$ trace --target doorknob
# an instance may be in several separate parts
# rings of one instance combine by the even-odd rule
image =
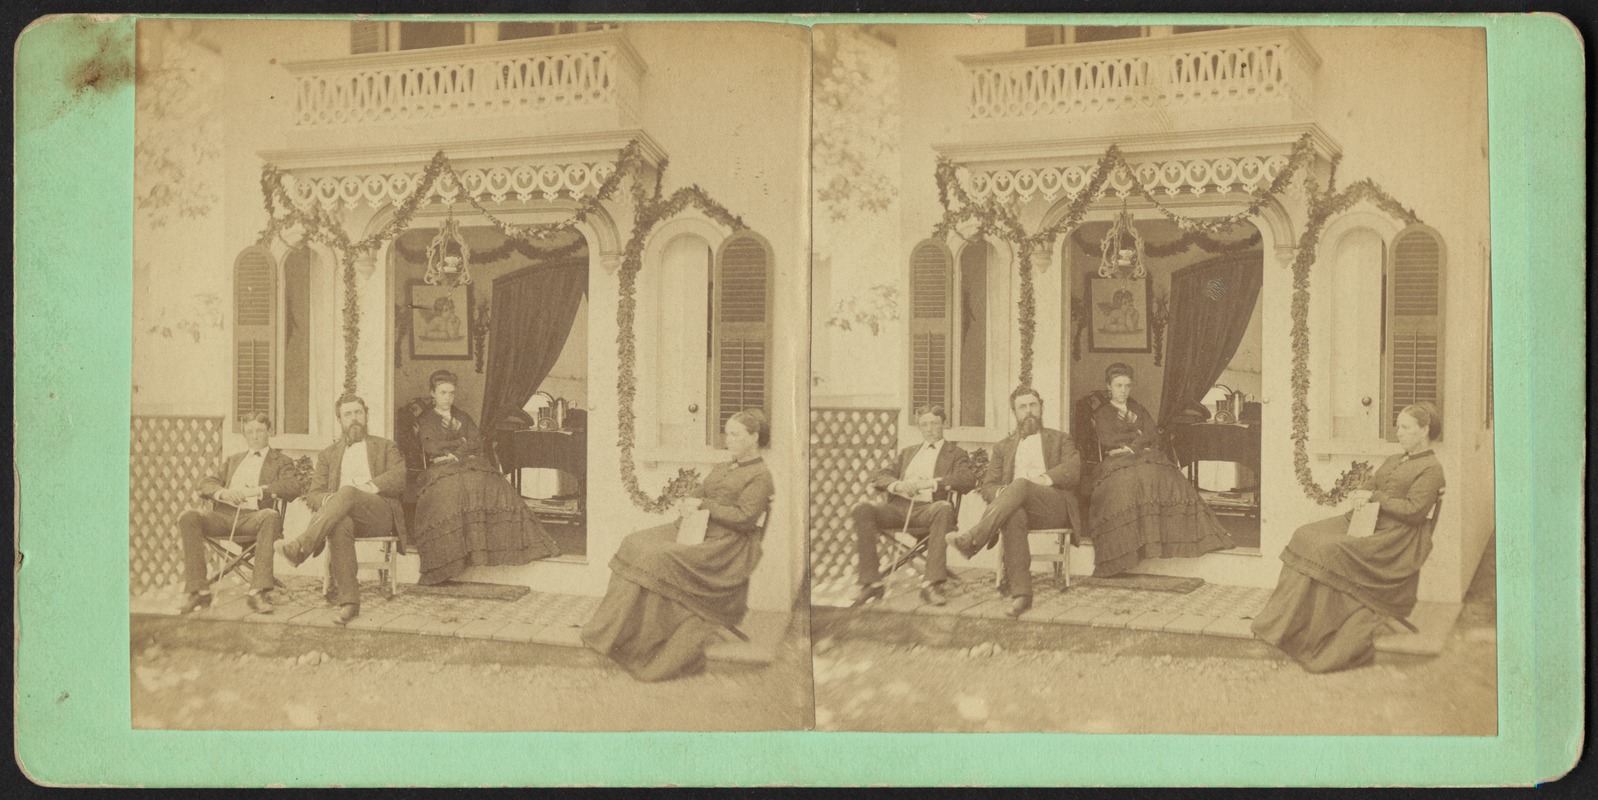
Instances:
[[[699,405],[696,403],[691,403],[688,407],[688,412],[692,414],[699,412]]]
[[[1361,401],[1363,406],[1368,407],[1372,405],[1372,398],[1369,396],[1364,396]]]

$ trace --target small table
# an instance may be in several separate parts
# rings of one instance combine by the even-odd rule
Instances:
[[[585,432],[524,430],[497,431],[496,453],[503,469],[509,473],[512,485],[521,492],[521,470],[528,468],[555,469],[569,474],[577,481],[580,493],[579,502],[580,514],[586,503],[586,436]]]
[[[1223,423],[1208,422],[1175,426],[1171,428],[1172,444],[1180,466],[1187,468],[1191,481],[1197,483],[1196,463],[1202,461],[1216,461],[1236,463],[1250,469],[1257,479],[1260,468],[1261,433],[1259,425],[1244,423]],[[1252,499],[1242,511],[1249,516],[1257,516],[1259,512],[1258,485],[1252,491]],[[1217,507],[1217,511],[1230,510]]]

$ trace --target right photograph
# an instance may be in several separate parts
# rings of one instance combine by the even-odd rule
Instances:
[[[812,629],[817,730],[1489,736],[1498,732],[1486,44],[1483,28],[1218,25],[1015,26],[902,24],[814,26],[810,518]]]

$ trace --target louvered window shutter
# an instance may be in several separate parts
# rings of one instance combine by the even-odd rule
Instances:
[[[1429,400],[1441,407],[1440,393],[1443,373],[1444,251],[1442,240],[1432,229],[1422,226],[1412,226],[1397,234],[1390,250],[1387,308],[1387,368],[1383,425],[1389,440],[1396,440],[1395,420],[1398,413],[1411,404]]]
[[[913,249],[911,263],[910,368],[909,385],[912,410],[932,405],[949,406],[949,343],[952,315],[952,254],[940,244],[928,241]]]
[[[234,270],[234,396],[235,400],[234,427],[240,429],[238,420],[245,415],[260,412],[273,414],[274,346],[276,323],[276,263],[266,248],[252,247],[242,252],[236,260]]]
[[[769,258],[766,247],[756,238],[745,236],[733,239],[724,246],[717,266],[714,284],[715,295],[713,368],[711,377],[716,413],[709,418],[716,426],[710,441],[719,443],[726,420],[741,409],[758,408],[770,415],[767,391],[769,380],[771,280]]]

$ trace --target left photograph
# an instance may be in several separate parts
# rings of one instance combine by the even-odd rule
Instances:
[[[808,30],[798,26],[724,23],[284,21],[205,18],[137,22],[129,563],[132,728],[201,730],[736,731],[813,728],[808,607],[805,602],[808,360],[810,67]]]

